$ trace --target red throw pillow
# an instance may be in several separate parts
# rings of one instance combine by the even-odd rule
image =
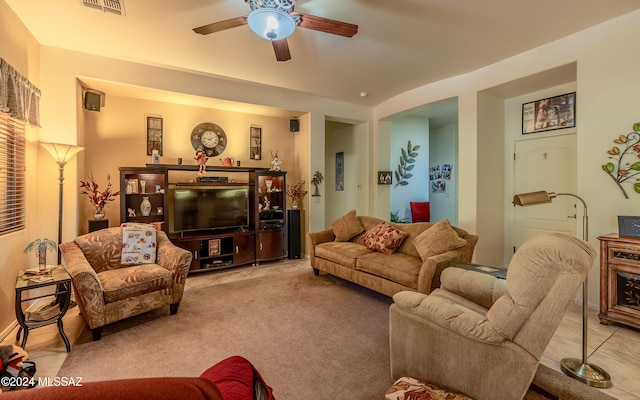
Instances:
[[[401,245],[408,235],[408,233],[401,231],[390,224],[384,221],[364,233],[362,237],[365,244],[369,249],[386,254],[393,254]]]

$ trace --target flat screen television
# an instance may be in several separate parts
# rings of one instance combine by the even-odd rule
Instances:
[[[201,185],[183,185],[169,184],[169,232],[174,234],[187,232],[204,231],[237,228],[247,228],[249,224],[249,186]]]

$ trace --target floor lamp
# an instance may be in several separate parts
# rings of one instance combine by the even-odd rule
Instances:
[[[588,273],[583,283],[583,321],[582,344],[582,359],[568,358],[561,359],[561,369],[565,374],[582,382],[590,386],[600,388],[607,388],[611,386],[611,380],[609,374],[603,369],[596,365],[587,363],[587,341],[588,321],[587,317],[588,303]],[[526,206],[551,203],[553,198],[560,196],[570,196],[582,201],[584,211],[583,218],[583,240],[588,242],[588,221],[587,206],[584,200],[578,196],[570,193],[558,193],[542,191],[514,195],[513,205]]]
[[[78,146],[66,144],[48,143],[39,142],[39,144],[49,152],[59,166],[59,202],[58,225],[58,245],[60,245],[62,241],[63,192],[64,168],[67,162],[76,154],[84,150],[84,148]],[[61,253],[58,246],[58,253],[57,264],[61,265]]]

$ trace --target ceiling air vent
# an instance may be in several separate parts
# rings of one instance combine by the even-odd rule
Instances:
[[[121,0],[82,0],[85,6],[101,10],[105,12],[109,12],[120,15],[124,15],[124,8]]]

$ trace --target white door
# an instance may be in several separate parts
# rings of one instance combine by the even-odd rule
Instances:
[[[576,173],[576,134],[517,141],[515,147],[514,194],[540,191],[577,194]],[[554,232],[562,232],[572,235],[576,234],[576,218],[582,221],[583,209],[579,200],[570,196],[557,196],[551,203],[522,207],[514,205],[514,244],[514,252],[523,243],[530,238],[543,233]]]

